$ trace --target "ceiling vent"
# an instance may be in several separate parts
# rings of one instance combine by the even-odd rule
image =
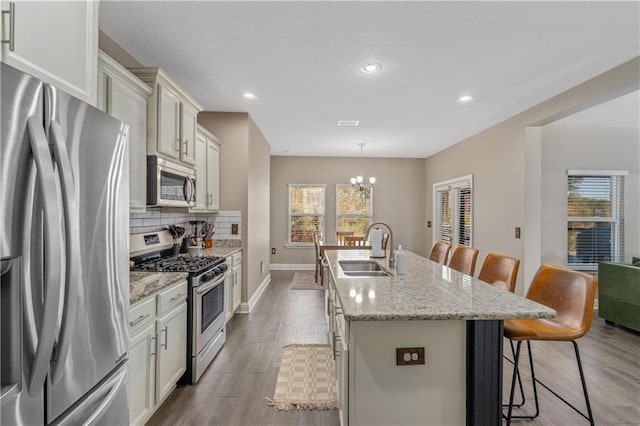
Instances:
[[[339,120],[336,124],[340,127],[354,127],[359,125],[359,121],[355,120]]]

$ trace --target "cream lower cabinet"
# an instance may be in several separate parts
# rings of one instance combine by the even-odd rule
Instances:
[[[45,81],[92,105],[96,105],[96,58],[98,50],[98,22],[99,2],[92,0],[80,0],[76,1],[1,1],[2,15],[2,31],[1,58],[3,62]]]
[[[129,131],[130,211],[145,211],[147,198],[146,188],[147,176],[147,100],[151,93],[151,89],[134,75],[100,50],[98,57],[98,108],[129,125]]]
[[[334,358],[334,368],[338,401],[340,423],[343,426],[349,425],[349,361],[349,340],[350,336],[349,329],[349,322],[345,320],[339,300],[335,291],[335,286],[330,275],[327,293],[327,306],[329,330],[329,339]]]
[[[182,281],[138,302],[130,307],[129,395],[130,424],[135,425],[143,425],[175,387],[178,380],[186,370],[187,304],[186,305],[187,281]]]
[[[219,211],[219,149],[220,141],[212,134],[200,125],[198,125],[198,131],[196,136],[195,153],[197,182],[196,189],[196,204],[189,210],[198,212]]]

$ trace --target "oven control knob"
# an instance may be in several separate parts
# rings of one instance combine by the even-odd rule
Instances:
[[[203,281],[205,282],[210,281],[215,278],[215,274],[212,272],[210,273],[208,273],[203,276]]]
[[[223,263],[219,267],[222,272],[224,272],[228,269],[228,265]]]

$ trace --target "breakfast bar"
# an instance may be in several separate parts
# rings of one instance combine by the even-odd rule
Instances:
[[[329,323],[329,340],[334,350],[341,423],[347,425],[418,424],[501,425],[503,320],[513,318],[550,318],[556,315],[554,310],[406,251],[406,273],[402,277],[389,269],[385,259],[370,259],[368,250],[326,251],[329,273],[329,285],[327,293],[327,315]]]

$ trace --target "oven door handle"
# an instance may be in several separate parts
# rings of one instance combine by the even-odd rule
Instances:
[[[207,292],[218,285],[224,281],[225,274],[222,274],[219,278],[211,282],[201,286],[195,288],[195,291],[196,295],[201,295]]]

